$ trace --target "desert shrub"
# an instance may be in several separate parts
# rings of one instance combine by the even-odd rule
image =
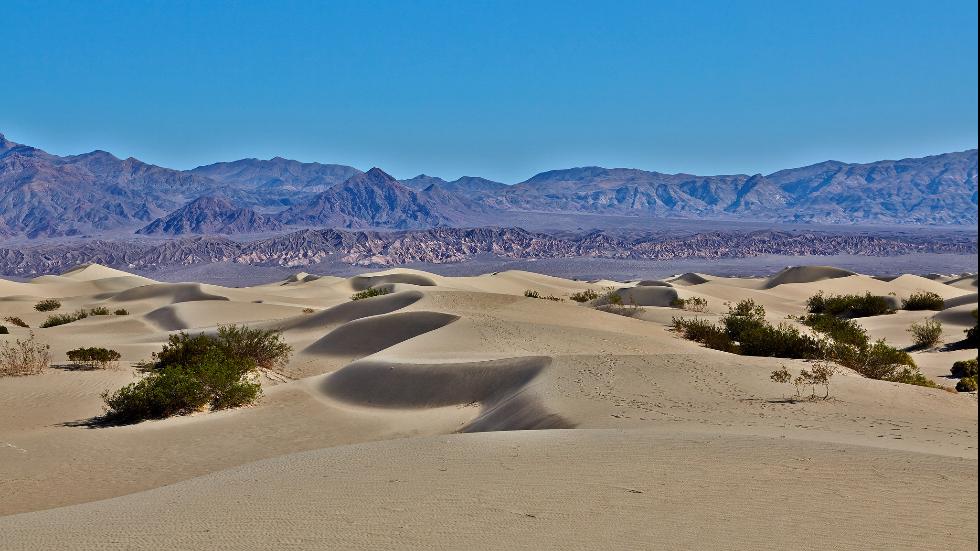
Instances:
[[[942,341],[942,325],[938,320],[930,319],[922,322],[912,324],[906,331],[912,334],[914,346],[918,348],[931,348],[939,345]]]
[[[7,327],[3,325],[0,325],[0,334],[9,334],[9,331]]]
[[[771,373],[770,378],[774,382],[786,384],[792,384],[795,388],[795,398],[801,398],[803,389],[809,386],[811,390],[810,399],[816,399],[816,386],[824,386],[824,395],[821,399],[827,399],[830,395],[830,386],[833,375],[836,374],[837,368],[829,362],[817,361],[808,369],[802,369],[799,375],[794,378],[785,366]]]
[[[12,342],[6,341],[0,342],[0,376],[21,376],[41,373],[50,363],[50,346],[38,341],[32,331],[27,339],[18,339]]]
[[[623,297],[615,291],[610,291],[601,297],[601,302],[595,309],[606,312],[627,317],[633,317],[644,311],[644,309],[631,300],[624,301]]]
[[[88,310],[87,314],[94,316],[107,315],[111,314],[107,307],[99,306]]]
[[[737,354],[739,351],[738,346],[730,339],[725,331],[709,321],[699,318],[684,319],[682,318],[673,318],[673,329],[687,339],[700,343],[709,348]]]
[[[528,298],[540,298],[540,295],[538,291],[534,290],[525,290],[524,292],[524,296]]]
[[[59,309],[61,305],[60,301],[53,299],[44,299],[35,304],[34,309],[40,312],[44,312],[51,311]]]
[[[550,295],[541,295],[538,291],[532,290],[525,290],[524,295],[525,297],[532,298],[549,300],[557,302],[563,302],[564,299],[556,296]]]
[[[701,297],[690,297],[692,298],[684,299],[678,298],[671,301],[670,306],[676,308],[702,313],[707,310],[707,300]]]
[[[841,343],[835,343],[828,352],[827,358],[845,367],[852,369],[865,377],[880,380],[931,387],[937,386],[931,380],[921,374],[912,357],[906,352],[888,345],[883,338],[873,343],[858,347],[848,345]]]
[[[885,297],[875,296],[868,292],[864,295],[853,294],[849,295],[835,295],[825,296],[822,291],[807,299],[807,311],[812,314],[826,314],[839,317],[849,318],[874,316],[894,313]]]
[[[284,342],[279,331],[250,328],[246,326],[229,325],[219,327],[216,335],[199,334],[193,335],[182,332],[171,336],[160,352],[154,354],[152,363],[143,365],[142,370],[159,370],[172,365],[193,365],[214,351],[237,360],[253,362],[257,367],[265,369],[275,369],[283,367],[288,360],[292,350],[291,346]]]
[[[839,318],[828,314],[810,314],[798,318],[800,322],[809,327],[815,331],[825,335],[835,341],[855,346],[861,346],[867,344],[867,335],[865,330],[856,322],[852,320]]]
[[[939,311],[944,308],[944,301],[941,296],[933,292],[918,291],[913,293],[907,298],[902,301],[902,309],[907,310],[930,310]]]
[[[354,301],[365,299],[377,296],[386,295],[390,293],[389,289],[382,288],[370,288],[365,290],[355,293],[351,296],[351,300]]]
[[[114,350],[108,349],[101,347],[82,347],[67,351],[67,357],[69,361],[89,366],[95,368],[106,369],[121,358],[120,353]]]
[[[976,375],[970,377],[966,377],[959,380],[956,385],[956,390],[960,392],[974,392],[978,390],[977,377]]]
[[[978,326],[975,320],[975,326],[964,331],[965,335],[965,343],[969,346],[976,348],[978,345]],[[971,312],[976,321],[978,314],[978,310],[975,309]]]
[[[975,357],[974,359],[954,362],[951,368],[951,375],[956,378],[971,377],[977,376],[978,372],[978,361]]]
[[[46,320],[41,323],[40,328],[48,328],[66,324],[88,317],[88,313],[83,310],[78,310],[71,313],[50,315]]]
[[[251,404],[261,395],[261,386],[250,379],[257,368],[254,362],[226,355],[217,350],[212,350],[191,365],[173,364],[152,372],[140,380],[111,393],[103,393],[106,411],[104,420],[114,423],[129,423],[191,413],[207,408],[217,410]]]
[[[760,324],[749,324],[742,326],[738,338],[732,338],[737,342],[742,354],[753,356],[790,358],[813,359],[819,359],[823,357],[823,348],[820,341],[808,335],[801,333],[797,328],[787,324],[780,323],[777,327],[764,322]]]
[[[13,325],[24,328],[28,328],[29,326],[22,318],[15,316],[8,316],[3,320]]]
[[[597,292],[591,289],[588,289],[583,291],[574,293],[570,296],[571,300],[582,303],[591,301],[596,299],[600,296]]]
[[[312,308],[306,307],[302,309],[302,313],[305,314],[310,314],[314,313],[314,309]]]
[[[127,315],[130,313],[125,308],[122,308],[114,310],[113,314],[116,315]]]

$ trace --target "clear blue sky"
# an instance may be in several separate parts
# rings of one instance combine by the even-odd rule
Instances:
[[[423,172],[448,178],[474,174],[512,183],[544,170],[589,164],[705,174],[766,172],[826,160],[867,161],[969,149],[977,146],[977,5],[975,1],[719,2],[491,2],[469,1],[425,2],[58,2],[6,0],[0,16],[0,133],[61,155],[101,149],[178,169],[223,160],[272,156],[382,168],[403,179]]]

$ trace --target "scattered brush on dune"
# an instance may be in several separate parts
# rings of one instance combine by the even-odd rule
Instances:
[[[71,313],[51,315],[39,325],[42,328],[50,328],[74,322],[88,317],[86,310],[78,310]]]
[[[707,311],[708,302],[705,298],[699,297],[692,297],[687,299],[678,298],[671,301],[670,305],[671,307],[694,312],[703,313]]]
[[[586,290],[574,293],[570,295],[570,300],[581,303],[587,302],[595,300],[599,298],[599,294],[595,291],[591,289],[586,289]]]
[[[913,348],[924,349],[933,348],[942,343],[942,325],[938,320],[930,319],[922,322],[913,324],[906,330],[913,336]]]
[[[534,290],[524,290],[524,296],[528,298],[542,299],[549,300],[557,302],[562,302],[565,300],[562,298],[550,295],[541,295],[538,291]]]
[[[610,291],[598,300],[599,304],[595,306],[595,309],[606,312],[627,317],[633,317],[643,312],[643,308],[636,304],[633,300],[628,298],[624,300],[623,296],[615,291]]]
[[[390,293],[390,290],[386,288],[377,288],[373,287],[354,293],[351,297],[351,301],[356,301],[374,297],[386,295]]]
[[[34,309],[40,312],[44,312],[51,311],[59,309],[61,305],[60,301],[53,299],[45,299],[40,301],[34,305]]]
[[[24,328],[29,328],[29,326],[22,318],[15,316],[9,316],[4,318],[4,322],[5,321],[12,324],[12,325]]]
[[[12,342],[8,341],[0,341],[0,376],[23,376],[39,374],[50,364],[50,346],[37,340],[32,331],[27,339],[17,339]]]
[[[927,310],[940,311],[944,309],[945,305],[944,298],[934,292],[919,291],[902,300],[902,309],[911,311],[920,310]]]
[[[720,326],[698,318],[689,319],[673,318],[673,329],[688,339],[699,342],[709,348],[742,355],[830,361],[851,369],[868,378],[931,387],[937,386],[921,373],[910,355],[889,345],[883,340],[871,343],[862,328],[850,320],[842,320],[828,314],[811,314],[798,319],[824,337],[812,337],[787,324],[773,325],[765,320],[765,308],[748,299],[729,307],[729,313],[722,318]]]
[[[117,351],[101,347],[81,347],[67,351],[67,359],[75,364],[94,369],[106,369],[113,366],[121,357],[121,354]]]
[[[219,327],[216,335],[189,335],[183,332],[172,336],[160,352],[154,354],[153,360],[138,367],[147,374],[140,380],[116,391],[103,393],[106,412],[101,421],[112,424],[123,424],[192,413],[205,409],[218,410],[252,404],[260,397],[262,387],[256,381],[259,368],[272,370],[285,366],[292,348],[282,340],[279,332],[232,325]]]
[[[886,297],[872,295],[869,291],[863,295],[852,294],[846,295],[833,295],[825,296],[822,291],[807,299],[807,311],[812,314],[824,314],[846,318],[868,317],[895,313],[890,304]]]

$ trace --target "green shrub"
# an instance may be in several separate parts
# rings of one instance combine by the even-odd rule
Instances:
[[[50,364],[50,346],[38,341],[32,331],[27,339],[17,339],[13,342],[7,341],[0,341],[0,376],[21,376],[39,374]]]
[[[16,326],[24,328],[29,328],[29,326],[22,318],[15,316],[7,316],[4,320]]]
[[[115,315],[127,315],[130,313],[124,308],[119,308],[121,309],[117,309],[112,313]]]
[[[370,288],[365,290],[355,293],[351,296],[351,300],[354,301],[370,298],[372,297],[386,295],[390,293],[389,289],[381,288]]]
[[[928,310],[939,311],[944,308],[944,301],[941,296],[933,292],[918,291],[913,293],[907,298],[902,301],[902,309],[907,310]]]
[[[812,314],[826,314],[839,317],[849,318],[874,316],[894,313],[885,297],[875,296],[868,292],[864,295],[836,295],[824,296],[823,291],[810,297],[807,301],[807,311]]]
[[[815,331],[825,335],[837,342],[848,344],[854,346],[862,346],[867,344],[868,339],[865,329],[853,320],[840,318],[827,314],[809,314],[798,319],[802,323]]]
[[[808,335],[803,334],[795,327],[782,323],[776,326],[764,322],[756,324],[750,323],[741,326],[739,337],[735,338],[730,334],[731,338],[737,342],[742,354],[752,356],[809,359],[819,359],[823,357],[823,348],[820,341]]]
[[[107,308],[103,306],[99,306],[88,310],[88,314],[93,316],[108,315],[111,313]]]
[[[283,367],[287,363],[292,350],[291,346],[284,342],[279,331],[250,328],[246,326],[228,325],[219,327],[216,335],[199,334],[191,336],[185,332],[171,335],[161,351],[155,354],[151,363],[143,366],[143,370],[160,369],[173,365],[193,365],[212,352],[216,352],[234,359],[253,362],[259,368],[274,370]]]
[[[828,352],[828,358],[843,366],[851,369],[868,378],[932,387],[936,386],[932,381],[920,373],[917,366],[911,356],[906,352],[887,345],[883,338],[873,343],[860,347],[851,346],[841,343],[835,343]]]
[[[973,377],[977,376],[978,372],[978,361],[975,357],[974,359],[954,362],[951,368],[951,375],[956,378]]]
[[[709,348],[732,353],[739,353],[739,348],[728,336],[725,331],[709,321],[699,318],[683,319],[685,318],[673,318],[673,329],[687,339],[700,343]]]
[[[105,421],[123,423],[190,413],[207,408],[217,410],[253,403],[261,394],[261,387],[254,379],[258,368],[272,369],[285,366],[292,348],[282,340],[279,332],[232,325],[219,327],[216,335],[189,335],[183,332],[171,336],[160,352],[154,354],[153,361],[141,366],[141,370],[147,373],[144,378],[117,391],[103,395],[106,407]]]
[[[98,347],[82,347],[67,351],[67,357],[69,361],[89,366],[95,368],[106,369],[121,358],[120,353],[114,350]]]
[[[40,326],[42,328],[48,328],[66,324],[88,317],[88,314],[83,310],[78,310],[71,313],[50,315]]]
[[[687,299],[678,298],[674,299],[669,303],[671,307],[702,313],[707,311],[707,300],[701,297],[692,297]]]
[[[589,289],[583,291],[574,293],[570,297],[571,300],[582,303],[591,301],[597,299],[599,295],[596,291]]]
[[[913,323],[906,331],[912,334],[914,346],[918,348],[931,348],[939,345],[942,341],[942,325],[938,320],[930,319],[920,323]]]
[[[970,377],[966,377],[959,380],[956,385],[956,390],[960,392],[974,392],[978,390],[977,377],[975,375]]]
[[[52,311],[61,308],[61,302],[55,299],[44,299],[35,304],[34,309],[40,312]]]

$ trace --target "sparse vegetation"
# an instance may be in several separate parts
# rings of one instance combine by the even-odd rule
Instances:
[[[793,378],[791,374],[785,366],[771,373],[770,378],[774,382],[786,384],[792,384],[795,388],[795,399],[803,398],[803,389],[809,386],[811,391],[809,399],[817,399],[816,388],[821,385],[824,389],[824,394],[820,399],[828,399],[830,395],[830,387],[831,381],[837,369],[833,364],[823,361],[817,361],[812,364],[809,369],[802,369],[797,377]]]
[[[902,302],[902,309],[907,310],[928,310],[939,311],[944,308],[944,301],[941,296],[934,292],[918,291],[913,293]]]
[[[120,316],[124,315],[128,315],[130,313],[124,308],[119,308],[121,309],[117,309],[112,313],[115,315],[120,315]]]
[[[81,309],[71,313],[50,315],[46,320],[41,323],[40,328],[47,328],[54,327],[70,323],[88,317],[88,313]]]
[[[633,317],[645,310],[630,299],[624,301],[623,297],[617,291],[610,291],[601,297],[602,304],[595,307],[598,310],[627,317]]]
[[[67,356],[68,360],[74,363],[87,366],[93,368],[106,369],[110,367],[121,358],[120,353],[114,350],[108,349],[101,347],[82,347],[67,351]]]
[[[706,299],[702,297],[693,297],[686,299],[678,298],[671,301],[670,306],[672,307],[689,311],[702,313],[707,311],[707,307],[708,303]]]
[[[46,312],[55,310],[59,309],[61,305],[60,301],[53,299],[44,299],[35,304],[34,309],[40,312]]]
[[[978,345],[978,328],[980,328],[976,322],[978,315],[978,310],[974,309],[971,313],[975,320],[975,326],[964,331],[965,335],[965,342],[968,346],[976,348]]]
[[[973,377],[977,376],[978,372],[978,361],[975,357],[974,359],[954,362],[951,368],[951,375],[956,378]]]
[[[912,334],[914,347],[919,348],[933,348],[939,345],[942,341],[942,324],[938,321],[931,318],[920,323],[913,323],[906,331]]]
[[[27,339],[17,339],[12,342],[8,341],[0,342],[0,376],[22,376],[39,374],[50,364],[50,346],[37,340],[32,331]]]
[[[970,377],[966,377],[959,380],[956,385],[956,390],[960,392],[974,392],[978,390],[977,379],[976,375]]]
[[[849,295],[835,295],[825,296],[822,291],[807,299],[807,311],[812,314],[825,314],[838,317],[846,318],[867,317],[894,313],[885,297],[876,296],[868,292],[864,295],[853,294]]]
[[[0,325],[0,334],[9,334],[9,331],[7,327],[3,325]]]
[[[29,326],[22,318],[15,316],[9,316],[3,319],[5,321],[12,324],[12,325],[24,328],[29,328]]]
[[[351,296],[351,300],[354,301],[365,299],[378,296],[386,295],[390,293],[390,290],[383,288],[370,288],[359,292],[355,293]]]
[[[105,315],[109,315],[110,311],[106,307],[100,306],[87,310],[88,315],[96,316]]]
[[[305,314],[310,314],[314,313],[314,309],[312,308],[306,307],[302,309],[302,313]]]
[[[689,340],[698,342],[709,348],[732,353],[739,353],[740,351],[738,347],[728,336],[724,330],[720,328],[715,324],[700,318],[683,319],[674,317],[673,320],[673,329]]]
[[[828,314],[809,314],[796,319],[817,332],[825,335],[834,341],[855,346],[861,346],[867,343],[867,335],[865,330],[856,322],[852,320],[839,318]]]
[[[574,293],[570,296],[570,300],[581,303],[592,301],[599,298],[599,294],[595,291],[591,289],[586,289],[586,290]]]
[[[106,409],[105,420],[114,423],[129,423],[191,413],[205,409],[218,410],[254,403],[261,393],[261,386],[256,381],[258,368],[273,369],[286,365],[292,348],[282,340],[279,332],[231,325],[219,327],[217,335],[189,335],[183,332],[173,335],[161,351],[155,354],[152,361],[142,365],[140,369],[148,374],[144,378],[112,393],[103,393]]]
[[[534,290],[524,290],[524,296],[528,298],[542,299],[549,300],[557,302],[563,302],[564,300],[562,298],[550,295],[541,295],[538,291]]]

